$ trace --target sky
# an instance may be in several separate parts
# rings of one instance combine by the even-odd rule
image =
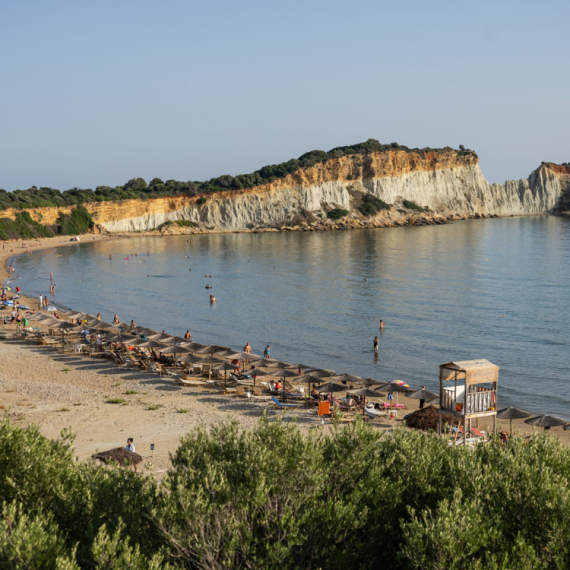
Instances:
[[[314,149],[324,150],[373,138],[414,147],[466,146],[477,151],[483,173],[491,183],[527,177],[543,161],[570,162],[570,72],[569,2],[467,1],[297,0],[196,1],[188,0],[6,1],[0,2],[0,187],[9,190],[46,186],[62,189],[121,185],[133,177],[200,181],[224,174],[249,173],[265,165],[283,162]]]

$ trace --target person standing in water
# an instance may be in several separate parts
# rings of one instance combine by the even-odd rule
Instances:
[[[377,353],[379,352],[379,337],[377,336],[376,335],[373,342],[374,352]]]
[[[263,354],[264,354],[265,359],[270,359],[270,345],[268,344],[265,349]]]
[[[384,324],[382,320],[380,320],[379,327],[381,332],[383,332],[384,328]]]

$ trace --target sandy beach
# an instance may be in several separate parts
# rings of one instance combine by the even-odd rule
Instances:
[[[2,366],[0,381],[0,413],[23,425],[37,423],[46,437],[57,438],[62,429],[69,428],[76,434],[75,449],[77,457],[82,461],[96,452],[125,445],[127,437],[133,437],[136,449],[145,459],[143,466],[145,472],[160,475],[169,465],[169,456],[178,446],[180,438],[195,427],[207,427],[228,421],[235,421],[245,429],[252,427],[265,412],[273,421],[297,421],[302,429],[323,429],[321,422],[314,408],[310,410],[299,408],[285,412],[275,410],[265,402],[251,403],[242,398],[222,394],[206,388],[188,388],[176,384],[174,379],[132,369],[119,368],[110,360],[90,357],[79,354],[63,354],[54,349],[37,345],[29,341],[12,340],[16,325],[0,326],[0,355]],[[23,252],[33,244],[32,252],[47,248],[74,245],[68,238],[59,237],[25,242],[5,242],[0,250],[0,269],[4,280],[8,275],[6,270],[9,257]],[[400,417],[374,422],[379,430],[402,426],[403,412]],[[519,420],[513,422],[513,431],[528,435],[533,433],[532,427]],[[551,434],[570,444],[570,432],[554,427]],[[400,396],[400,401],[407,405],[407,412],[418,408],[418,401]],[[98,236],[81,236],[82,242],[112,238]],[[37,308],[37,299],[26,299],[30,307]],[[125,399],[124,403],[107,403],[109,399]],[[501,427],[508,430],[508,421],[498,422]],[[149,448],[153,442],[155,446],[154,455]],[[324,429],[331,429],[328,419]],[[481,428],[486,429],[485,422],[481,422]]]

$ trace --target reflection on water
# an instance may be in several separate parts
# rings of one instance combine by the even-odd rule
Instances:
[[[499,402],[562,415],[570,419],[570,394],[568,388],[570,313],[570,219],[549,217],[536,217],[461,222],[444,226],[319,233],[239,234],[162,238],[139,237],[128,240],[88,243],[14,259],[25,293],[48,293],[49,274],[52,270],[57,287],[56,302],[96,314],[99,310],[108,321],[116,311],[122,319],[180,335],[189,328],[197,341],[242,348],[248,340],[257,354],[269,343],[274,357],[382,379],[404,379],[414,386],[436,387],[439,364],[456,359],[487,358],[501,367]],[[379,333],[379,318],[385,322],[378,359],[373,352],[373,337]],[[210,306],[209,293],[216,295],[216,305]]]

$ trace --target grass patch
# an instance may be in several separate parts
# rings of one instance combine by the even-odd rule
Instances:
[[[411,201],[405,200],[403,200],[403,206],[408,209],[416,210],[417,211],[422,212],[426,211],[426,208],[424,208]]]
[[[328,218],[333,220],[337,220],[342,218],[349,214],[349,211],[348,211],[344,209],[335,208],[327,213]]]
[[[179,408],[175,410],[177,411],[175,412],[180,413],[187,413],[191,410],[184,408]]]
[[[108,398],[106,401],[106,403],[115,404],[124,404],[128,402],[123,398]]]
[[[60,371],[64,372],[68,372],[71,371],[71,368],[64,368]]]
[[[55,411],[60,412],[66,412],[70,411],[70,409],[65,407],[63,407]]]
[[[165,406],[161,405],[163,404],[152,404],[147,406],[147,410],[148,410],[152,411],[157,410]]]
[[[127,395],[132,395],[137,394],[139,393],[135,390],[128,390],[124,393]]]
[[[176,220],[176,224],[180,227],[188,227],[193,228],[197,227],[197,224],[191,221],[185,220]]]
[[[72,405],[74,406],[81,406],[82,404],[81,402],[77,402]]]
[[[121,383],[119,382],[116,383],[111,386],[113,387],[117,387],[121,386]]]

